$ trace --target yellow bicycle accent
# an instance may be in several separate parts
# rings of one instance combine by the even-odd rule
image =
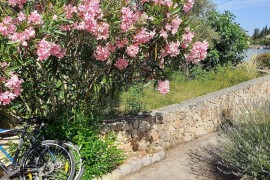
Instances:
[[[69,169],[69,164],[70,163],[66,162],[65,167],[65,172],[67,173]]]
[[[29,180],[32,180],[33,178],[32,173],[30,172],[26,173],[28,174]]]

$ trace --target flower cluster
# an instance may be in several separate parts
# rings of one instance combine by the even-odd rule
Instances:
[[[47,42],[45,39],[42,39],[39,43],[37,49],[37,51],[38,59],[42,61],[43,60],[44,60],[48,59],[51,55],[55,56],[59,58],[63,58],[64,56],[64,52],[60,46],[54,43]]]
[[[164,81],[160,80],[158,82],[158,91],[162,94],[167,94],[168,93],[170,88],[169,81],[167,80]]]
[[[107,46],[103,47],[104,46],[98,46],[94,54],[95,58],[100,61],[104,61],[108,59],[111,53],[110,52]]]
[[[121,24],[121,28],[122,32],[127,32],[132,25],[137,21],[140,13],[138,12],[139,13],[135,13],[128,7],[122,7],[121,12],[122,13],[121,20],[122,21]]]
[[[77,30],[85,30],[92,34],[93,35],[99,40],[103,39],[106,40],[109,36],[109,24],[105,22],[102,22],[102,19],[103,15],[101,11],[100,5],[100,1],[98,0],[84,0],[77,6],[67,5],[65,8],[65,14],[67,19],[71,19],[74,16],[78,17],[79,21],[74,23],[74,24],[63,26],[63,28],[67,30],[71,30],[71,28],[73,28]]]
[[[135,45],[129,45],[126,50],[126,52],[130,57],[135,58],[139,51],[139,47],[138,44],[133,44]]]
[[[178,31],[179,27],[182,22],[182,20],[177,16],[170,22],[172,23],[168,23],[165,25],[165,29],[168,31],[172,31],[171,32],[173,35]]]
[[[157,5],[163,5],[169,7],[171,7],[173,3],[171,0],[153,0],[154,4]]]
[[[19,96],[21,92],[21,85],[24,81],[18,77],[19,76],[11,72],[11,77],[8,79],[7,79],[4,77],[0,77],[0,81],[4,84],[6,91],[4,92],[0,91],[0,105],[5,105],[9,104],[12,100]]]
[[[190,53],[186,55],[186,61],[189,62],[197,63],[198,62],[205,59],[207,55],[207,50],[209,45],[208,42],[204,41],[202,42],[195,42],[193,46],[193,48],[192,48]]]
[[[8,0],[8,4],[13,7],[15,7],[16,5],[20,6],[18,7],[22,9],[24,4],[28,1],[26,0]]]
[[[194,0],[186,0],[188,1],[184,4],[183,9],[183,11],[186,13],[190,11],[192,8],[194,4]]]
[[[186,49],[190,43],[191,43],[194,36],[194,33],[189,31],[185,33],[182,38],[182,42],[181,47],[184,49]]]
[[[180,51],[179,46],[180,46],[180,42],[178,41],[174,42],[170,42],[165,48],[165,53],[171,55],[169,56],[174,57],[178,55],[179,55]]]
[[[156,32],[151,31],[153,32],[147,32],[146,28],[141,29],[133,38],[135,42],[140,43],[146,43],[154,37],[155,33]]]
[[[118,58],[114,65],[120,70],[125,69],[128,65],[128,61],[127,60],[122,58]]]
[[[38,26],[43,24],[44,23],[40,14],[36,11],[31,12],[27,18],[25,13],[21,11],[17,14],[17,18],[13,18],[9,16],[7,16],[1,20],[3,21],[1,22],[0,23],[0,32],[2,36],[6,37],[13,42],[17,42],[23,46],[27,46],[29,41],[34,38],[35,38],[36,32],[34,26]],[[18,26],[25,23],[26,19],[27,20],[25,29],[24,29],[19,32],[18,30]]]

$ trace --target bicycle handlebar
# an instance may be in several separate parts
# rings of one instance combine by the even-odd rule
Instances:
[[[29,125],[44,125],[44,121],[40,118],[34,117],[30,118],[19,118],[18,121],[19,124],[23,124],[25,122]]]

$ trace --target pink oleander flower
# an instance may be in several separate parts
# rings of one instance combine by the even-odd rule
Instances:
[[[3,93],[1,91],[0,94],[0,104],[5,105],[6,105],[10,104],[11,100],[15,99],[16,96],[17,95],[8,91],[7,91]]]
[[[77,13],[77,7],[75,6],[73,6],[70,4],[66,6],[65,9],[65,14],[67,19],[71,19],[73,14],[73,13]]]
[[[145,3],[150,1],[148,0],[141,0],[141,3],[144,4]]]
[[[63,58],[65,54],[64,50],[60,47],[61,46],[54,43],[51,43],[47,41],[44,39],[42,39],[39,43],[37,49],[37,51],[38,59],[42,61],[42,60],[46,60],[47,59],[52,55],[57,57],[58,58]]]
[[[135,35],[133,39],[134,39],[134,42],[141,43],[145,43],[152,39],[154,37],[155,33],[156,32],[147,32],[145,28],[142,29]]]
[[[62,31],[70,31],[73,27],[73,25],[61,25],[60,28]]]
[[[159,80],[158,83],[158,91],[162,94],[167,94],[168,93],[170,89],[170,85],[168,80],[163,81]]]
[[[7,36],[11,35],[17,31],[17,27],[14,23],[13,20],[15,19],[13,19],[9,16],[5,16],[7,17],[3,18],[1,23],[0,24],[0,32],[2,35],[3,36]]]
[[[183,7],[183,11],[186,13],[190,11],[192,8],[194,4],[194,0],[186,0],[186,2]]]
[[[26,30],[20,33],[14,32],[16,33],[14,33],[8,37],[11,41],[15,42],[19,42],[20,43],[24,46],[28,46],[26,44],[27,42],[26,41],[30,40],[30,39],[35,37],[35,31],[33,27],[27,27],[29,28],[25,29]]]
[[[167,39],[168,35],[166,31],[163,29],[160,31],[160,36],[164,38],[165,39]]]
[[[108,60],[108,59],[110,55],[110,50],[109,52],[108,47],[97,46],[97,50],[96,48],[94,55],[97,60],[102,61]]]
[[[32,12],[31,13],[28,17],[28,23],[31,24],[35,25],[39,25],[43,24],[43,21],[40,14],[36,11]]]
[[[115,53],[116,47],[112,44],[108,44],[106,45],[108,50],[113,53],[114,51]]]
[[[121,12],[122,13],[121,20],[122,22],[120,26],[122,31],[123,32],[127,32],[132,25],[139,19],[139,15],[135,13],[128,7],[122,7]]]
[[[18,75],[14,74],[12,74],[11,78],[8,80],[7,81],[5,84],[5,86],[11,89],[18,88],[19,88],[24,81],[21,79],[19,79]]]
[[[118,58],[114,65],[115,66],[120,70],[125,69],[128,65],[128,61],[122,58]]]
[[[26,0],[8,0],[8,5],[13,6],[11,7],[15,7],[16,5],[20,6],[18,7],[22,9],[24,4],[28,1]]]
[[[180,43],[179,41],[175,41],[177,42],[172,42],[168,43],[168,44],[165,48],[167,54],[170,54],[171,57],[175,57],[175,56],[179,55],[180,51],[179,49]]]
[[[97,34],[96,33],[97,40],[99,40],[104,39],[104,40],[108,39],[109,35],[109,24],[107,23],[103,23],[105,22],[101,23],[98,25]]]
[[[7,67],[8,65],[8,63],[6,62],[2,62],[1,64],[0,62],[0,66],[3,68]]]
[[[172,2],[171,0],[159,0],[160,4],[168,7],[171,7],[173,3]]]
[[[23,44],[21,45],[25,47],[28,46],[28,43],[25,41],[24,41],[20,44]]]
[[[185,49],[187,48],[190,43],[191,43],[194,36],[194,33],[190,31],[189,31],[185,33],[182,38],[182,42],[181,47]]]
[[[39,43],[37,49],[37,51],[38,59],[42,61],[42,60],[46,60],[51,54],[51,51],[52,45],[44,39],[42,39]]]
[[[195,42],[192,49],[191,48],[191,52],[189,54],[185,55],[187,63],[188,62],[198,63],[198,62],[205,59],[207,55],[207,50],[209,45],[207,41],[202,41],[204,42]]]
[[[176,17],[172,20],[171,25],[172,26],[171,31],[173,35],[177,32],[180,25],[183,21],[177,16],[178,17]]]
[[[129,43],[127,38],[125,38],[121,40],[117,40],[116,43],[116,47],[120,49],[121,48],[122,48],[126,47]]]
[[[133,44],[135,45],[131,45],[127,47],[126,52],[129,56],[133,58],[136,57],[137,53],[138,55],[139,49],[139,48],[137,44]]]
[[[53,15],[52,20],[57,21],[58,20],[58,16],[57,15]]]
[[[2,22],[6,25],[7,25],[11,24],[13,20],[12,17],[8,16],[4,17],[6,18],[3,18]]]
[[[0,105],[6,105],[10,103],[15,97],[19,96],[22,89],[21,90],[21,85],[24,81],[17,76],[16,74],[12,73],[11,74],[11,78],[7,80],[5,77],[0,77],[0,80],[4,83],[5,87],[9,89],[10,90],[5,91],[4,93],[0,91]]]
[[[168,22],[165,26],[165,28],[168,32],[169,31],[173,28],[172,27]]]
[[[20,11],[22,12],[18,13],[18,17],[17,17],[20,22],[24,21],[25,19],[26,21],[26,16],[24,12]]]
[[[60,46],[60,45],[54,43],[52,44],[51,45],[50,54],[54,56],[55,56],[60,59],[64,57],[65,53],[61,47]]]

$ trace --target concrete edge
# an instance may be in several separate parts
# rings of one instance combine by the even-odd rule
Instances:
[[[141,158],[136,159],[129,162],[125,164],[120,165],[117,169],[110,173],[100,178],[100,180],[117,180],[124,176],[137,171],[142,168],[149,165],[162,160],[165,158],[165,153],[164,151],[160,151],[151,155],[147,155]]]

